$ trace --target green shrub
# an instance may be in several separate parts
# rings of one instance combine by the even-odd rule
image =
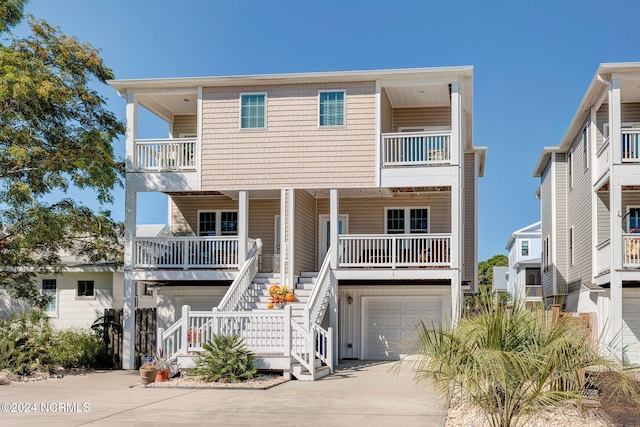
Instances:
[[[226,380],[232,382],[240,382],[257,376],[257,369],[255,363],[255,357],[246,347],[242,339],[236,335],[214,335],[211,340],[203,344],[204,351],[199,355],[199,359],[196,366],[191,373],[195,376],[206,381],[211,382],[221,380]]]
[[[51,355],[54,364],[60,365],[65,368],[78,368],[83,367],[88,368],[103,367],[105,352],[103,341],[94,334],[88,331],[78,330],[63,330],[55,333],[52,344]]]
[[[49,323],[48,317],[42,311],[34,310],[14,315],[0,321],[0,369],[7,369],[20,375],[27,375],[37,372],[52,372],[54,365],[51,354],[53,331]]]

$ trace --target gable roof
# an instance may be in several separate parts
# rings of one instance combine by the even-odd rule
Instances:
[[[515,242],[515,239],[521,235],[526,234],[532,234],[541,235],[541,221],[539,221],[534,223],[513,232],[505,248],[505,249],[509,250]]]

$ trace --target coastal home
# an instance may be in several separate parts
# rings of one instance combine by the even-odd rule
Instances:
[[[511,297],[523,302],[527,307],[532,308],[542,305],[541,266],[541,221],[535,223],[513,232],[505,248],[508,252],[507,291]]]
[[[559,145],[544,148],[533,175],[541,178],[541,183],[537,194],[541,201],[542,272],[543,298],[546,306],[554,303],[563,304],[565,311],[580,313],[592,313],[597,319],[597,327],[602,343],[628,364],[640,364],[640,235],[636,234],[640,226],[640,89],[640,63],[612,63],[599,66],[576,113]]]
[[[473,67],[438,68],[158,79],[118,80],[108,82],[127,101],[124,369],[134,368],[132,315],[136,282],[154,283],[158,298],[158,346],[178,355],[200,350],[202,343],[214,333],[238,333],[265,364],[305,379],[315,379],[320,364],[333,368],[340,359],[390,359],[407,352],[406,342],[418,320],[443,324],[457,316],[463,292],[476,290],[477,252],[477,179],[484,174],[485,149],[473,146]],[[138,193],[156,192],[168,195],[170,238],[147,238],[135,235]],[[141,108],[165,122],[151,138],[139,138],[138,127]],[[268,310],[269,288],[275,284],[295,289],[295,300]],[[281,361],[266,356],[281,355]]]
[[[60,274],[37,275],[35,282],[39,290],[43,293],[51,296],[51,302],[44,308],[54,326],[61,329],[76,328],[89,328],[96,319],[104,314],[105,308],[123,308],[123,285],[124,275],[122,271],[109,264],[89,264],[72,256],[63,256],[62,261],[65,266],[64,272]],[[30,309],[29,305],[22,300],[11,298],[6,290],[0,289],[0,319],[10,314]]]

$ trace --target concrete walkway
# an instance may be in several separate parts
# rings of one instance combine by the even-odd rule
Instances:
[[[354,363],[340,366],[335,374],[315,382],[291,381],[268,390],[132,388],[139,380],[138,371],[117,371],[76,376],[53,380],[0,386],[0,426],[121,426],[166,424],[237,426],[307,426],[311,425],[334,426],[443,426],[447,410],[445,402],[435,396],[429,388],[416,386],[407,371],[397,376],[387,372],[392,365],[388,363]],[[19,409],[20,413],[7,412],[7,404],[19,403],[24,405],[8,409]]]

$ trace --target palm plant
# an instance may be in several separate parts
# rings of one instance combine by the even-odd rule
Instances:
[[[444,330],[421,323],[415,336],[413,353],[421,357],[414,358],[413,372],[415,380],[431,382],[441,394],[449,398],[457,397],[480,408],[492,427],[516,426],[549,406],[558,406],[565,402],[579,403],[584,397],[585,369],[596,366],[621,373],[620,390],[633,395],[638,384],[622,371],[619,363],[599,350],[599,345],[588,339],[565,318],[552,319],[549,312],[526,310],[518,300],[509,306],[491,299],[484,300],[476,314],[461,318],[451,330]],[[598,375],[595,371],[588,375]]]
[[[255,356],[246,347],[242,338],[236,335],[213,335],[211,340],[203,344],[204,351],[199,355],[199,359],[195,367],[191,373],[195,376],[209,382],[217,381],[223,379],[233,382],[240,382],[257,376],[257,369],[255,363]]]

